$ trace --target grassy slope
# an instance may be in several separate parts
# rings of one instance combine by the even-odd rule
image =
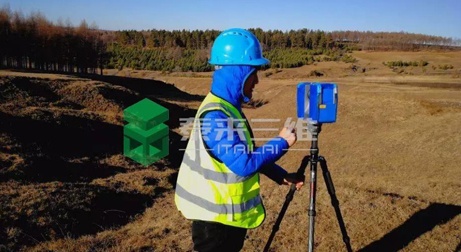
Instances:
[[[192,115],[210,86],[209,74],[164,75],[154,72],[124,70],[103,78],[75,77],[0,71],[0,139],[0,166],[1,172],[0,215],[0,243],[12,249],[26,248],[32,251],[54,250],[79,251],[97,250],[112,251],[187,251],[191,248],[189,223],[176,211],[173,201],[174,180],[181,154],[176,151],[181,145],[177,120]],[[460,248],[461,204],[460,162],[461,136],[459,128],[461,124],[461,53],[382,53],[358,52],[353,55],[359,60],[356,65],[365,71],[351,71],[350,64],[330,62],[293,69],[284,69],[267,77],[262,73],[254,96],[269,103],[257,109],[245,109],[248,118],[280,119],[279,123],[253,124],[253,129],[265,127],[280,128],[287,117],[295,117],[295,85],[301,81],[329,81],[337,83],[340,91],[338,120],[336,124],[325,125],[320,136],[320,153],[327,158],[351,241],[354,250],[452,251]],[[172,144],[170,157],[149,167],[140,166],[121,156],[121,110],[147,96],[169,108]],[[272,245],[273,251],[305,251],[307,244],[308,187],[296,194]],[[316,234],[317,251],[338,251],[343,249],[339,228],[319,171]],[[262,192],[267,211],[267,219],[261,227],[250,231],[244,251],[260,251],[264,246],[288,190],[262,177]],[[294,148],[277,163],[294,172],[309,147],[309,141],[298,141]],[[425,71],[419,68],[408,68],[399,74],[382,65],[382,61],[412,61],[422,59],[431,62]],[[440,64],[451,64],[455,68],[450,70],[431,69]],[[256,137],[272,137],[276,132],[257,132]],[[326,75],[318,78],[307,75],[314,69]],[[142,78],[161,80],[165,82],[153,82]]]

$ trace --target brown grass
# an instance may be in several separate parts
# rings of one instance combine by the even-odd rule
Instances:
[[[180,141],[179,118],[193,117],[204,95],[209,91],[210,73],[200,73],[193,76],[155,72],[122,70],[105,72],[110,76],[78,76],[0,71],[0,246],[11,250],[40,251],[191,251],[190,222],[184,219],[176,209],[173,200],[175,180],[185,142]],[[279,71],[261,72],[254,96],[254,103],[244,109],[248,118],[278,119],[270,124],[252,123],[253,128],[281,128],[289,116],[295,121],[295,85],[300,82],[324,81],[337,83],[339,88],[339,109],[337,123],[323,126],[319,141],[320,154],[327,158],[353,251],[456,251],[461,249],[461,175],[459,151],[461,147],[461,79],[453,74],[461,69],[460,52],[391,53],[356,52],[357,66],[368,70],[352,72],[350,64],[330,62]],[[146,97],[170,109],[170,156],[148,167],[142,166],[122,156],[122,109]],[[272,251],[303,251],[307,250],[308,204],[308,186],[295,194],[271,247]],[[317,251],[344,251],[340,230],[319,169],[315,245]],[[288,188],[274,183],[262,176],[262,192],[268,217],[261,227],[249,231],[243,251],[262,251],[284,201]],[[440,71],[429,67],[425,72],[407,69],[411,74],[399,74],[382,65],[382,61],[411,61],[423,59],[437,65],[452,64],[454,69]],[[277,163],[291,171],[296,171],[302,158],[307,155],[310,142],[301,140]],[[256,131],[257,138],[271,138],[277,133]],[[311,70],[326,73],[321,77],[308,77]]]

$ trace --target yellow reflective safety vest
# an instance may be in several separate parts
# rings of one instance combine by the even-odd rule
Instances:
[[[175,192],[175,202],[178,209],[187,219],[217,222],[227,225],[244,228],[256,228],[265,220],[265,210],[260,196],[259,173],[247,176],[239,176],[231,171],[225,164],[213,157],[206,148],[202,138],[201,127],[205,127],[206,120],[200,121],[205,112],[218,110],[223,112],[233,121],[228,123],[244,134],[247,146],[246,151],[253,151],[253,143],[251,138],[250,129],[246,121],[235,107],[226,101],[209,92],[199,108],[195,118],[190,138],[186,148],[179,172]],[[227,151],[234,151],[230,147]]]

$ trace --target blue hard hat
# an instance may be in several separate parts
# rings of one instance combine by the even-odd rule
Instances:
[[[243,65],[260,66],[268,64],[270,61],[262,56],[262,50],[259,42],[255,35],[245,29],[237,28],[233,28],[221,32],[215,40],[212,47],[209,63],[213,65]]]

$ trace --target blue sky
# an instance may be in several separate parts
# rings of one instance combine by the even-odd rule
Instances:
[[[211,29],[222,30],[231,27],[273,29],[285,31],[292,29],[296,30],[303,28],[327,31],[347,30],[368,31],[376,32],[380,31],[417,33],[461,39],[461,0],[292,0],[267,0],[263,1],[253,0],[232,0],[228,1],[210,0],[133,0],[129,1],[99,0],[0,0],[0,7],[8,6],[12,11],[19,11],[26,15],[38,11],[45,15],[48,20],[55,22],[59,19],[63,21],[69,20],[73,25],[78,25],[83,19],[89,24],[95,23],[100,29],[117,30],[131,29],[138,30],[160,29],[173,30],[179,30]]]

